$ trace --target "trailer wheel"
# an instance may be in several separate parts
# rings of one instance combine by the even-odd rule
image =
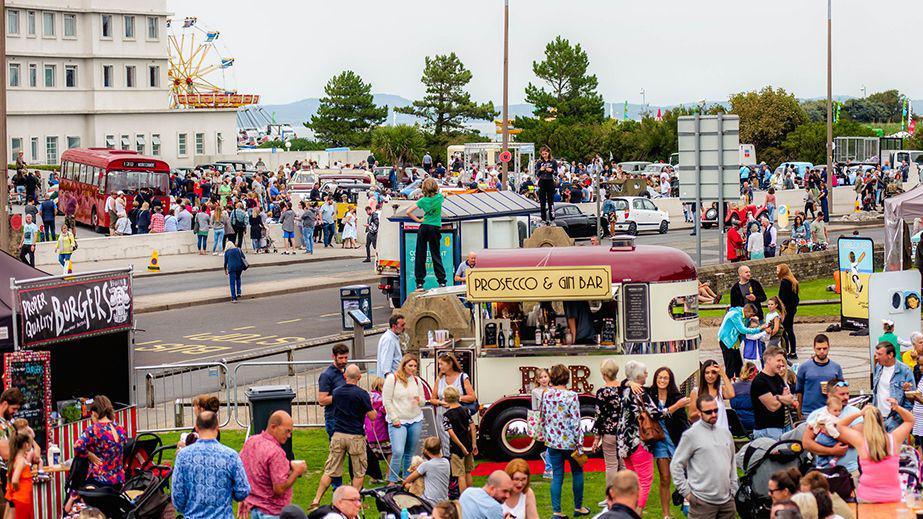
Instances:
[[[590,450],[595,440],[596,436],[593,429],[595,424],[595,408],[593,405],[583,404],[580,406],[581,424],[584,435],[584,446],[586,450]]]
[[[493,442],[496,448],[496,454],[503,459],[524,458],[528,459],[537,458],[540,452],[544,450],[544,446],[536,441],[528,434],[527,409],[521,406],[515,406],[504,410],[499,414],[492,425],[491,432]]]

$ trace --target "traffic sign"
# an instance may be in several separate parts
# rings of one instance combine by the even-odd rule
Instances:
[[[512,156],[511,152],[507,150],[508,151],[503,151],[499,156],[499,160],[504,163],[508,163],[512,158]]]
[[[17,231],[21,229],[23,224],[22,215],[18,214],[14,214],[10,219],[12,229]]]

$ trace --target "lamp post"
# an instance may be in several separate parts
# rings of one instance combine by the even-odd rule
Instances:
[[[508,54],[509,32],[509,0],[504,0],[503,68],[503,96],[502,131],[502,154],[507,154],[509,147],[509,131],[508,108]],[[500,190],[504,189],[508,180],[508,161],[501,161],[500,182]]]
[[[833,116],[832,111],[832,0],[827,0],[828,5],[827,14],[827,124],[826,161],[827,183],[827,211],[831,213],[834,205],[833,196],[833,179],[834,175],[833,166],[833,124],[832,120]],[[825,213],[825,217],[829,219],[830,215]]]
[[[644,88],[641,88],[640,93],[640,94],[642,98],[642,109],[643,111],[646,106],[646,99],[645,95],[646,95]]]
[[[11,231],[10,226],[10,216],[8,184],[9,177],[8,168],[9,157],[7,151],[7,102],[6,95],[7,91],[6,64],[0,67],[0,158],[2,158],[2,182],[0,182],[0,247],[3,251],[10,252]],[[0,54],[5,60],[6,38],[6,19],[4,3],[0,2],[0,50]]]

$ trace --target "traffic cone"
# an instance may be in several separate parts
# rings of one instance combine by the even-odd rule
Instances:
[[[155,272],[160,272],[159,257],[159,252],[155,249],[152,253],[149,261],[149,265],[147,267],[148,271]]]
[[[855,201],[854,208],[854,212],[859,213],[857,212],[861,212],[860,202],[858,196]]]

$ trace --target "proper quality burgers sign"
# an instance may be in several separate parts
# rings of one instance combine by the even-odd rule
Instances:
[[[86,336],[109,333],[132,328],[132,312],[131,279],[128,273],[110,275],[97,275],[82,279],[78,276],[50,281],[38,281],[16,287],[19,344],[26,347],[58,342]]]

